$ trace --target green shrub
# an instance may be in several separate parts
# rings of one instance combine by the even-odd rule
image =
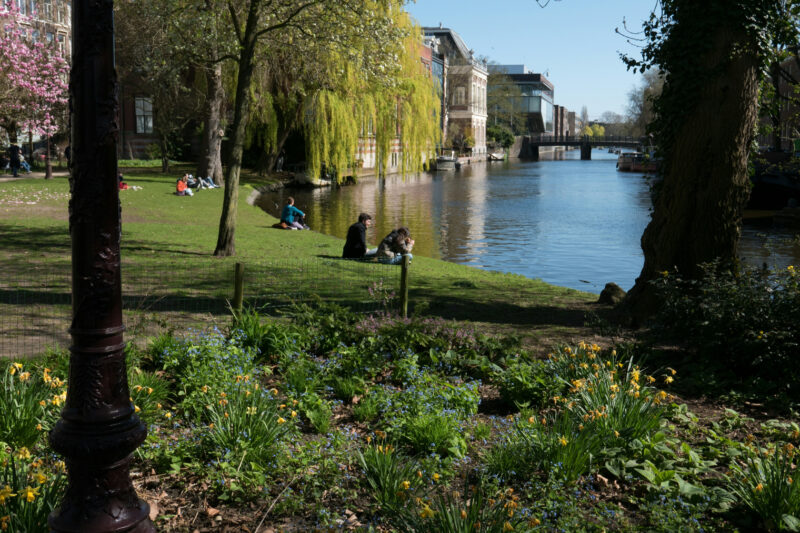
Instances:
[[[385,442],[368,446],[362,451],[357,451],[357,460],[372,496],[380,506],[392,508],[406,503],[415,490],[421,483],[420,478],[417,474],[419,467],[414,461],[395,451],[392,445]]]
[[[294,426],[294,421],[290,414],[280,414],[277,400],[272,392],[264,390],[258,383],[241,381],[227,390],[208,389],[205,395],[209,429],[206,435],[207,442],[212,446],[218,456],[264,465],[276,463],[276,453],[282,439]]]
[[[654,283],[664,297],[664,303],[656,321],[660,331],[684,342],[696,349],[695,358],[697,363],[707,371],[714,369],[729,372],[747,381],[756,380],[761,393],[775,392],[777,387],[796,398],[800,396],[800,368],[795,357],[800,351],[800,322],[796,319],[800,312],[800,278],[793,266],[780,271],[760,270],[742,267],[727,270],[717,263],[702,265],[702,277],[697,280],[684,280],[679,276],[665,271]]]
[[[451,415],[430,413],[423,413],[418,416],[409,418],[404,423],[400,432],[400,436],[404,442],[408,443],[415,452],[422,454],[436,453],[442,456],[463,457],[466,450],[466,443],[458,420]]]
[[[241,311],[234,313],[230,332],[236,332],[244,348],[253,348],[258,350],[257,361],[275,364],[281,357],[304,349],[302,330],[292,325],[270,320],[265,320],[255,309],[247,307]]]
[[[331,387],[336,398],[348,404],[352,402],[353,398],[364,394],[365,390],[365,385],[362,378],[350,376],[352,377],[334,377],[331,382]]]
[[[526,361],[514,358],[508,365],[506,369],[496,375],[496,380],[500,389],[501,398],[508,405],[526,403],[534,405],[542,405],[556,390],[552,379],[546,372],[545,364],[540,361]]]
[[[519,420],[515,423],[513,432],[507,435],[504,440],[491,451],[487,462],[488,472],[503,479],[525,479],[537,472],[571,483],[590,471],[604,445],[602,436],[597,432],[593,420],[582,421],[566,409],[539,419],[532,417],[527,420]]]
[[[526,531],[525,526],[535,527],[536,522],[531,520],[525,521],[519,509],[518,496],[510,489],[501,492],[493,498],[489,497],[482,482],[475,485],[468,485],[463,495],[456,491],[447,491],[438,495],[431,499],[412,499],[409,504],[398,508],[389,515],[389,520],[398,531],[418,533],[461,533],[465,532],[502,533],[510,531]]]
[[[746,456],[745,460],[735,463],[732,467],[729,479],[729,489],[736,497],[738,502],[750,509],[760,517],[765,528],[769,531],[781,530],[800,531],[800,482],[798,469],[796,463],[796,450],[793,445],[789,444],[784,446],[764,451],[753,451]]]
[[[190,417],[201,421],[205,421],[206,401],[205,390],[211,387],[224,391],[226,387],[255,378],[259,372],[254,360],[254,351],[243,347],[239,335],[228,339],[218,333],[204,333],[194,336],[190,336],[175,342],[171,341],[163,342],[159,358],[162,362],[162,368],[174,381],[175,392],[179,405]]]
[[[26,447],[20,448],[11,454],[5,453],[5,444],[0,441],[0,530],[13,532],[28,533],[47,531],[47,517],[60,503],[66,488],[66,479],[63,462],[52,463],[49,459],[34,458]]]
[[[154,422],[162,416],[169,396],[169,383],[165,380],[154,373],[144,371],[136,367],[130,367],[128,380],[131,398],[140,417],[146,424]]]
[[[328,432],[331,426],[332,414],[332,410],[330,404],[320,397],[315,393],[310,393],[303,396],[299,403],[299,407],[315,431],[320,434],[324,434]]]
[[[65,400],[66,392],[65,384],[61,379],[51,376],[48,369],[43,370],[40,376],[38,369],[14,362],[0,365],[0,438],[0,442],[4,442],[15,448],[32,446],[46,430],[50,429],[59,415],[59,408]]]

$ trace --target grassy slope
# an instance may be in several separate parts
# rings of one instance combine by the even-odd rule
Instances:
[[[177,264],[186,272],[205,269],[209,265],[232,264],[237,261],[250,264],[271,260],[314,262],[322,265],[321,283],[325,282],[325,269],[331,269],[331,290],[344,279],[363,276],[364,268],[386,268],[381,266],[338,261],[344,240],[314,232],[281,231],[270,228],[277,220],[245,201],[255,190],[253,180],[241,186],[236,233],[236,258],[214,258],[212,254],[216,242],[223,190],[203,190],[190,198],[176,197],[173,193],[175,180],[181,171],[166,176],[149,169],[132,169],[125,173],[127,183],[142,189],[121,191],[123,226],[122,253],[124,260],[147,265]],[[496,331],[525,333],[534,342],[548,344],[555,338],[586,337],[582,327],[586,310],[597,310],[591,303],[596,296],[515,275],[495,273],[423,257],[415,257],[411,270],[410,295],[412,306],[425,301],[429,307],[426,313],[454,319],[479,322]],[[35,263],[42,263],[45,268],[68,269],[70,244],[67,215],[68,181],[64,177],[47,181],[39,179],[0,183],[0,249],[4,255],[3,269],[11,275],[21,275]]]

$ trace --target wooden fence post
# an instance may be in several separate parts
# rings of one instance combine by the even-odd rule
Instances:
[[[234,295],[232,305],[234,313],[238,315],[242,311],[243,299],[244,273],[244,264],[237,262],[235,266]]]
[[[408,304],[408,275],[410,260],[408,255],[403,255],[401,268],[400,289],[400,310],[403,318],[407,318]]]

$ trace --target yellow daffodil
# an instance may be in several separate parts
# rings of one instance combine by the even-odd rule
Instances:
[[[43,407],[47,405],[47,402],[43,400],[40,400],[39,405]]]
[[[141,410],[138,406],[134,405],[134,409],[135,413],[139,413]]]
[[[246,410],[246,414],[249,415],[255,415],[257,411],[256,407],[247,407]]]
[[[286,422],[286,420],[284,418],[280,417],[277,419],[277,423],[280,424],[282,424]]]
[[[30,487],[31,486],[26,486],[25,490],[19,496],[29,503],[34,501],[39,494],[39,489]]]
[[[434,516],[434,512],[430,507],[428,504],[425,504],[420,512],[420,517],[424,519],[430,518]]]
[[[16,494],[12,492],[11,487],[7,484],[4,488],[0,489],[0,505],[5,504],[6,500],[11,498],[12,497],[16,496]]]
[[[563,436],[562,435],[559,439],[559,443],[563,446],[565,446],[568,444],[568,440]]]
[[[147,387],[147,394],[150,395],[154,392],[154,389],[151,387]]]
[[[47,480],[47,476],[41,472],[37,472],[34,476],[35,481],[39,484],[43,484]]]
[[[467,518],[467,514],[466,510],[462,509],[460,513],[462,519],[466,519]]]
[[[755,488],[756,493],[757,492],[759,492],[763,491],[763,487],[762,483],[758,483]]]
[[[664,381],[668,384],[672,383],[674,380],[675,379],[671,376],[666,376]]]
[[[276,388],[272,388],[270,391],[273,395],[277,395],[278,394],[278,390]]]
[[[167,419],[171,419],[173,415],[172,414],[171,412],[166,412],[164,415]]]
[[[201,391],[204,393],[207,393],[209,389],[210,388],[206,385],[205,385],[201,387]]]
[[[20,382],[21,381],[28,381],[26,380],[30,379],[30,372],[26,372],[21,372],[19,375]]]
[[[432,478],[434,482],[438,482],[440,478],[440,475],[438,473],[434,473],[432,476]]]
[[[28,448],[26,447],[21,447],[17,452],[16,457],[21,460],[31,459],[31,454]]]
[[[213,421],[212,423],[210,423],[208,427],[210,428],[208,429],[213,429],[215,425],[214,425]]]
[[[38,425],[37,423],[36,429],[39,431],[43,431],[44,428],[43,427],[41,423],[39,423]]]
[[[615,437],[619,438],[620,434],[616,429],[614,432]]]
[[[297,412],[293,410],[292,412],[291,410],[291,417],[294,418],[297,416]]]
[[[156,405],[157,409],[162,409],[162,404],[158,403]]]
[[[514,528],[509,522],[505,522],[503,526],[503,531],[505,532],[514,530]]]
[[[537,421],[536,420],[535,417],[532,416],[528,418],[528,423],[533,424]]]
[[[410,487],[410,482],[406,480],[402,482],[401,485],[404,490],[408,490]]]
[[[226,410],[226,412],[224,412],[224,418],[229,418],[229,414]]]

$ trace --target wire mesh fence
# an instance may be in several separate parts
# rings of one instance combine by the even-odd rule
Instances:
[[[235,263],[227,260],[211,259],[200,266],[193,260],[190,267],[183,263],[122,263],[122,289],[123,319],[127,329],[126,339],[141,345],[150,337],[169,330],[198,329],[228,325],[230,318],[230,302],[234,299]],[[255,308],[266,314],[275,314],[294,304],[320,301],[338,304],[357,312],[375,312],[395,305],[400,285],[401,267],[332,258],[321,258],[316,260],[277,259],[244,264],[243,289],[244,304]],[[55,269],[44,265],[4,274],[0,279],[0,357],[22,358],[69,347],[71,311],[71,273],[69,269]]]

